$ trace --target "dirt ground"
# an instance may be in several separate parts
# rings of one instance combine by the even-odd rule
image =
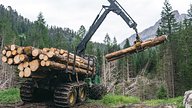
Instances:
[[[56,108],[53,103],[54,102],[48,102],[32,103],[28,103],[18,102],[20,103],[10,104],[0,104],[0,108]],[[169,106],[165,105],[153,107],[142,105],[144,104],[135,104],[133,105],[127,105],[112,107],[113,108],[177,108],[174,106]],[[72,108],[109,108],[111,107],[104,106],[99,104],[91,103],[85,102],[87,103],[78,104]]]

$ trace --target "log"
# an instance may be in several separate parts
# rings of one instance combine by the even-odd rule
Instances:
[[[29,62],[26,62],[22,63],[24,68],[28,67],[29,66]]]
[[[56,61],[60,61],[66,63],[68,62],[69,65],[73,65],[73,59],[71,59],[67,60],[67,57],[60,55],[56,54],[58,55],[53,55],[53,57],[51,57],[51,60]],[[82,69],[87,69],[91,71],[93,71],[93,68],[89,66],[89,67],[88,69],[88,65],[87,65],[83,63],[79,62],[79,60],[76,60],[75,65],[77,67],[84,68]]]
[[[21,63],[20,56],[21,55],[16,55],[14,58],[14,64],[18,64]]]
[[[12,50],[11,53],[13,56],[17,55],[17,50]]]
[[[40,63],[40,64],[42,67],[46,66],[46,61],[42,60]]]
[[[13,44],[13,45],[10,46],[11,51],[16,50],[17,50],[18,46]]]
[[[40,60],[44,60],[43,59],[45,55],[44,54],[40,54],[39,57]]]
[[[33,57],[37,57],[42,51],[39,49],[33,49],[32,54]]]
[[[46,61],[46,66],[59,70],[66,70],[66,65],[52,61]],[[87,71],[87,70],[75,67],[75,72],[78,72],[84,74],[88,74]],[[73,71],[73,66],[68,66],[68,69],[71,71]],[[91,73],[90,70],[89,73]]]
[[[22,63],[21,62],[18,66],[18,70],[23,71],[24,69],[24,64]]]
[[[7,63],[10,65],[14,63],[13,58],[8,58]]]
[[[6,63],[8,59],[6,56],[3,56],[1,60],[2,60],[2,62]]]
[[[46,61],[49,59],[47,55],[44,55],[43,60]]]
[[[23,78],[24,76],[24,71],[20,71],[19,73],[19,77]]]
[[[12,56],[12,52],[11,51],[7,51],[6,53],[6,57],[11,57]]]
[[[24,49],[23,49],[25,54],[31,56],[29,55],[33,55],[32,54],[33,47],[31,46],[26,46],[28,47],[24,47]]]
[[[51,50],[48,48],[43,48],[42,50],[45,52],[49,52]]]
[[[23,52],[23,47],[18,47],[17,50],[17,54],[22,54]]]
[[[31,69],[28,67],[27,66],[24,70],[24,77],[29,77],[31,74]]]
[[[114,52],[111,53],[106,55],[105,58],[106,56],[107,61],[111,61],[119,59],[127,55],[128,54],[136,53],[138,51],[138,47],[136,45],[132,45],[134,46],[129,47],[125,49],[124,49]],[[141,43],[140,47],[142,47],[140,48],[144,50],[146,49],[160,44],[164,42],[167,38],[167,36],[165,35],[161,35],[163,36],[155,37],[154,39],[150,39],[145,41]]]
[[[28,56],[23,54],[21,54],[20,53],[19,58],[21,62],[28,61]]]
[[[4,45],[4,49],[7,51],[11,50],[11,46],[9,45],[5,46]]]
[[[2,55],[6,55],[7,50],[6,52],[5,48],[3,51],[2,49]]]
[[[34,60],[30,62],[29,61],[29,65],[30,69],[32,72],[37,71],[40,66],[39,60]]]
[[[62,54],[66,53],[66,51],[62,49],[59,51],[59,54],[63,55]]]

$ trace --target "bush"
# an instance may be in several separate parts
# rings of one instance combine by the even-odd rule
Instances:
[[[0,102],[1,104],[14,103],[21,101],[20,96],[19,89],[17,88],[9,88],[11,89],[1,90],[0,93]]]
[[[162,84],[157,92],[157,98],[160,99],[166,99],[167,97],[167,92],[164,86]]]

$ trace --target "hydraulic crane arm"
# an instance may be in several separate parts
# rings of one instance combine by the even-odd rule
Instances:
[[[136,33],[136,40],[139,41],[140,41],[140,39],[136,28],[137,26],[137,24],[130,16],[123,8],[116,0],[107,0],[111,3],[110,4],[109,6],[103,6],[102,9],[95,19],[91,26],[90,27],[88,31],[82,40],[78,45],[76,48],[76,53],[77,55],[81,55],[84,54],[86,47],[86,46],[88,42],[99,27],[106,17],[110,11],[111,11],[117,14],[118,16],[119,14],[129,27],[134,29]],[[104,9],[104,12],[100,15],[103,9]]]

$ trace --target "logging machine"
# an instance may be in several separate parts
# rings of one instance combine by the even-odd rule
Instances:
[[[46,62],[46,65],[50,66],[52,65],[56,67],[66,68],[65,71],[60,71],[54,72],[57,70],[51,71],[53,70],[49,71],[49,69],[43,69],[48,71],[42,73],[46,74],[48,76],[44,78],[38,77],[40,78],[33,78],[33,74],[35,74],[35,72],[32,73],[31,80],[28,80],[24,82],[21,86],[20,90],[21,98],[24,102],[29,102],[34,101],[37,97],[41,97],[41,92],[39,95],[38,92],[41,89],[46,89],[52,91],[53,96],[53,100],[55,104],[55,106],[60,107],[70,107],[74,106],[77,102],[81,102],[85,101],[87,96],[89,96],[89,98],[96,99],[100,99],[106,92],[106,88],[100,84],[96,84],[97,82],[95,79],[98,74],[98,71],[95,72],[96,64],[95,66],[96,60],[96,58],[92,56],[86,56],[85,54],[85,50],[88,42],[99,27],[106,17],[110,12],[113,12],[120,16],[126,23],[130,28],[134,29],[134,30],[136,34],[136,39],[135,44],[139,47],[142,42],[138,34],[137,28],[137,24],[131,17],[116,0],[108,0],[110,4],[109,6],[105,6],[103,5],[101,10],[90,27],[88,31],[82,40],[78,45],[76,48],[74,56],[68,52],[68,61],[63,58],[59,56],[52,56],[56,59],[60,58],[64,61],[67,61],[67,65],[61,64],[62,62],[57,63],[53,62]],[[79,69],[79,61],[76,60],[80,58],[81,57],[84,61],[87,60],[86,64],[87,68],[83,65],[82,64],[80,68],[84,68],[83,69]],[[90,69],[94,71],[90,74],[86,75],[80,73],[90,73]],[[74,58],[72,62],[69,59],[72,55]],[[83,72],[80,71],[83,70]]]

